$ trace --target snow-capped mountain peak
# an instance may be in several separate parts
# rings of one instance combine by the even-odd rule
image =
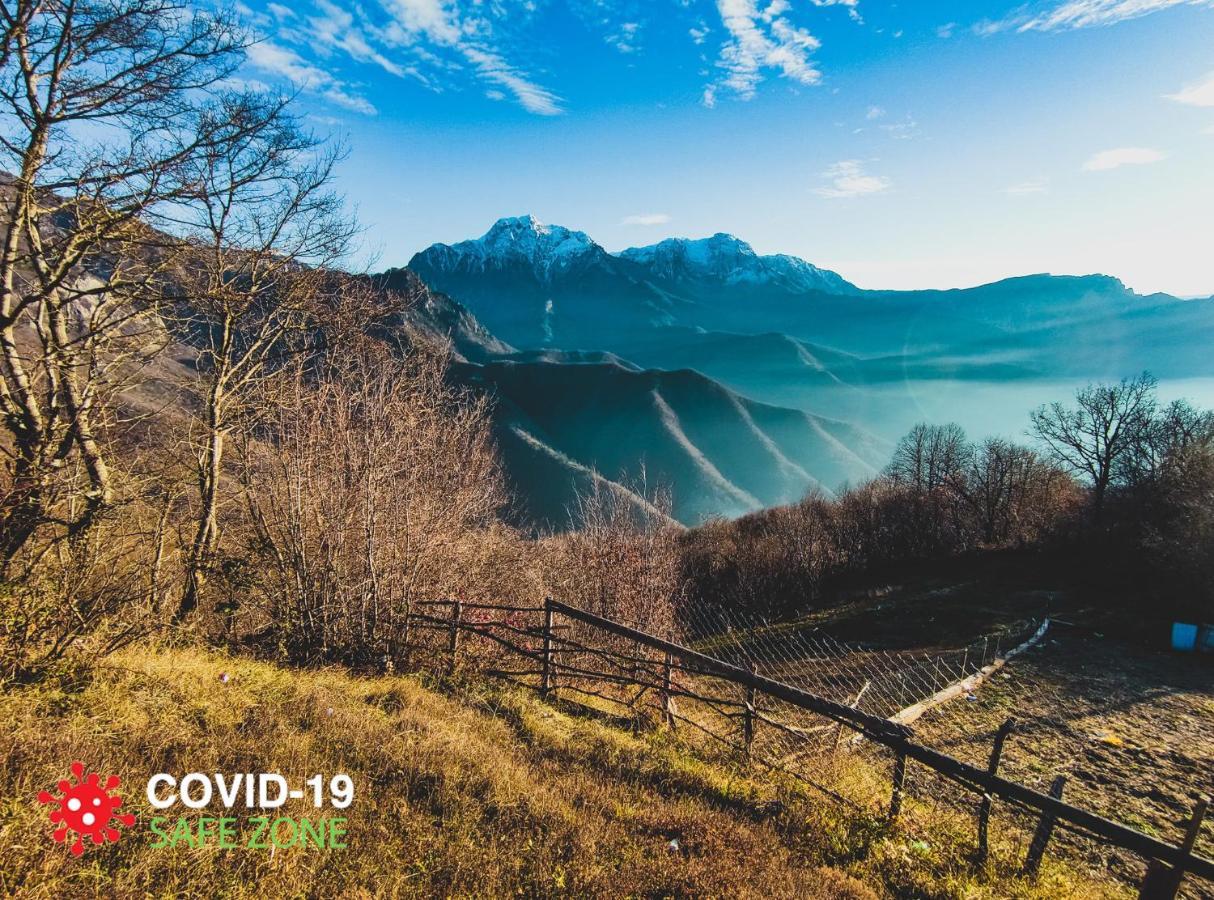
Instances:
[[[541,222],[532,215],[501,218],[480,238],[460,242],[453,245],[435,244],[418,254],[410,265],[423,271],[480,272],[529,270],[542,281],[583,261],[607,257],[606,251],[583,232]]]
[[[547,260],[552,261],[600,248],[587,234],[557,225],[549,225],[542,223],[532,215],[499,219],[479,241],[487,254],[499,256],[522,256],[535,263],[541,263]]]
[[[624,250],[619,255],[623,258],[644,265],[660,275],[671,276],[693,272],[698,275],[723,275],[749,264],[757,258],[749,244],[729,234],[718,233],[710,237],[701,239],[669,238],[655,245]]]
[[[820,268],[799,258],[786,255],[759,256],[746,241],[726,233],[718,233],[703,239],[670,238],[655,245],[624,250],[618,256],[644,267],[658,278],[675,282],[711,280],[726,285],[750,284],[769,285],[796,292],[819,290],[840,293],[850,293],[856,289],[835,273]]]

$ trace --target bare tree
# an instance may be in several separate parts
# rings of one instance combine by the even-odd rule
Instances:
[[[1164,473],[1170,461],[1193,446],[1207,446],[1214,441],[1214,412],[1198,409],[1185,399],[1178,399],[1159,410],[1150,420],[1119,465],[1115,476],[1118,481],[1132,487],[1155,483]]]
[[[975,448],[963,480],[959,485],[975,523],[980,541],[989,545],[1026,542],[1039,538],[1063,513],[1074,490],[1074,483],[1070,476],[1039,456],[1033,449],[999,438],[989,438]]]
[[[1146,372],[1132,379],[1124,379],[1117,384],[1090,385],[1076,392],[1074,406],[1068,407],[1059,402],[1040,407],[1032,413],[1032,430],[1059,463],[1091,483],[1093,512],[1098,520],[1102,515],[1108,493],[1118,475],[1120,467],[1134,456],[1149,437],[1156,410],[1156,380]]]
[[[668,489],[648,485],[643,467],[639,476],[625,484],[625,490],[595,478],[590,489],[578,497],[572,516],[576,530],[551,541],[556,551],[551,570],[551,582],[559,596],[601,614],[634,624],[638,627],[659,634],[674,634],[675,610],[684,590],[677,540],[683,529],[670,517],[671,499]]]
[[[941,488],[948,487],[958,478],[967,461],[968,446],[964,430],[957,424],[933,425],[922,423],[916,425],[900,440],[885,473],[897,483],[923,493],[931,493]]]
[[[196,525],[188,554],[187,579],[175,618],[180,621],[196,609],[220,535],[220,500],[226,437],[239,418],[256,412],[259,385],[290,352],[309,347],[325,307],[336,314],[370,306],[340,301],[388,295],[328,271],[347,251],[356,229],[329,183],[341,148],[325,147],[290,116],[282,98],[242,95],[231,100],[241,106],[241,132],[218,153],[190,161],[189,178],[196,191],[177,213],[176,230],[188,238],[191,249],[183,261],[185,294],[178,309],[177,322],[195,348],[202,383],[191,447],[198,488]]]
[[[0,389],[6,483],[0,493],[0,568],[5,570],[42,527],[55,526],[70,536],[85,532],[114,503],[115,489],[106,447],[106,428],[112,416],[105,397],[140,358],[165,343],[152,315],[164,291],[163,277],[180,242],[149,226],[173,221],[175,211],[198,196],[193,177],[201,160],[225,157],[251,126],[251,104],[232,97],[223,84],[243,58],[244,37],[229,17],[168,0],[5,0],[0,8],[0,166],[15,174],[0,187]],[[80,470],[83,488],[64,492],[64,473]]]

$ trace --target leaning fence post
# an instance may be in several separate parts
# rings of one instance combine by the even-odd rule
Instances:
[[[554,614],[551,597],[546,597],[544,605],[543,648],[540,694],[542,699],[547,699],[553,690],[553,630]]]
[[[980,865],[985,862],[989,853],[988,838],[989,821],[993,804],[993,796],[987,791],[982,798],[979,811],[977,860]],[[988,775],[996,776],[1005,741],[1016,723],[1014,718],[1009,718],[1002,723],[996,734],[988,765]]]
[[[1043,812],[1042,816],[1030,845],[1023,869],[1023,874],[1031,877],[1037,874],[1056,822],[1056,818],[1051,812]],[[1061,800],[1067,779],[1066,775],[1059,775],[1054,780],[1050,788],[1049,795],[1055,799]]]
[[[671,652],[667,651],[664,658],[662,691],[661,696],[661,705],[664,719],[667,725],[673,729],[675,724],[672,690],[672,679],[673,657]]]
[[[897,822],[902,806],[906,773],[907,757],[905,750],[900,748],[896,752],[892,780],[892,789],[888,820],[891,825]]]
[[[449,674],[453,673],[456,667],[458,651],[460,627],[462,615],[462,600],[456,599],[452,601],[452,611],[449,632],[448,652],[449,656]]]
[[[755,725],[755,713],[756,691],[752,683],[746,687],[744,704],[743,721],[743,735],[745,751],[749,757],[754,737]],[[757,665],[752,661],[749,667],[752,675],[757,674]]]
[[[1191,855],[1210,804],[1209,797],[1199,797],[1186,829],[1186,833],[1181,846],[1181,856],[1171,868],[1157,861],[1152,861],[1140,890],[1139,900],[1172,900],[1177,894],[1184,876],[1187,860]]]

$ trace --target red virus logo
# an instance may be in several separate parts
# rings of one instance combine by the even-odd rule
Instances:
[[[121,834],[110,823],[120,824],[129,827],[135,823],[135,815],[117,812],[123,801],[120,796],[111,792],[121,784],[117,776],[108,776],[103,787],[98,773],[86,773],[82,762],[72,762],[71,771],[77,782],[62,780],[58,782],[59,797],[46,791],[40,792],[38,799],[41,804],[53,804],[57,807],[48,812],[50,821],[58,826],[53,833],[54,840],[59,843],[66,842],[69,830],[77,835],[70,849],[74,856],[83,854],[85,836],[95,845],[117,841]]]

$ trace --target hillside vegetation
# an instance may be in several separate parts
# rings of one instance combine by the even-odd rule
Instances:
[[[0,831],[0,893],[28,897],[143,896],[531,896],[871,898],[877,896],[1003,897],[1104,896],[1106,890],[1078,881],[1051,862],[1037,883],[1010,877],[1015,862],[999,852],[987,872],[971,872],[957,837],[973,825],[912,805],[900,831],[888,832],[878,817],[844,810],[794,784],[728,759],[704,760],[688,755],[668,733],[634,734],[568,708],[547,706],[520,690],[465,684],[440,694],[414,678],[359,678],[333,670],[302,672],[201,651],[137,648],[121,653],[74,684],[67,680],[0,694],[0,773],[5,825]],[[350,774],[356,787],[345,851],[151,848],[143,781],[155,772],[277,771],[295,780],[317,772]],[[74,758],[122,778],[126,806],[141,820],[115,844],[92,848],[78,861],[50,841],[45,810],[32,799],[62,776]],[[882,776],[871,775],[874,799],[885,796]],[[846,776],[860,783],[869,775],[857,769]]]

